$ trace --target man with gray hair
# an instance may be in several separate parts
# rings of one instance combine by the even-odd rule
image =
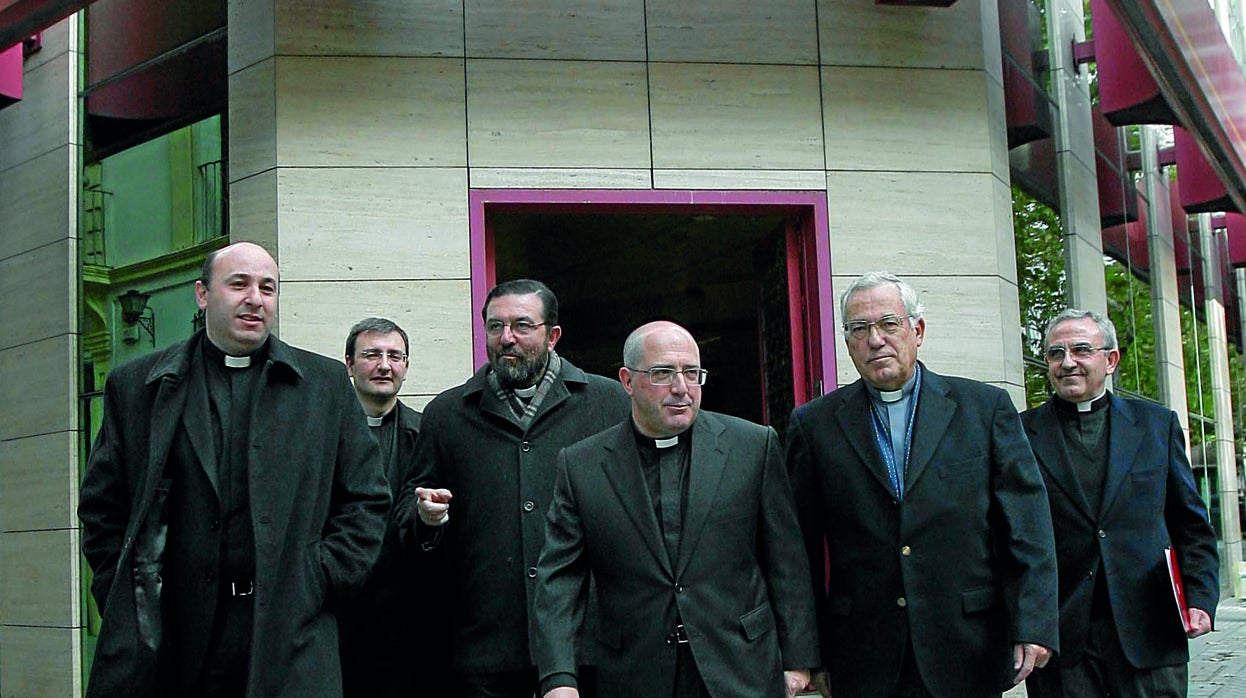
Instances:
[[[1130,697],[1187,695],[1188,639],[1210,631],[1218,599],[1218,564],[1216,542],[1185,451],[1185,437],[1175,412],[1143,400],[1120,398],[1107,390],[1106,377],[1114,372],[1121,358],[1112,321],[1092,311],[1067,309],[1051,320],[1045,332],[1044,353],[1054,394],[1046,403],[1021,415],[1045,480],[1053,519],[1059,571],[1061,655],[1048,667],[1031,675],[1026,684],[1030,698],[1099,695]],[[1175,551],[1189,609],[1187,617],[1178,616],[1167,569],[1166,547]]]
[[[841,297],[840,311],[847,348],[861,379],[795,409],[788,430],[787,461],[813,575],[821,644],[833,696],[996,696],[1043,664],[1057,647],[1056,567],[1050,517],[1042,480],[1012,402],[1004,391],[975,381],[939,375],[916,360],[926,327],[917,290],[890,273],[874,271],[853,281]]]

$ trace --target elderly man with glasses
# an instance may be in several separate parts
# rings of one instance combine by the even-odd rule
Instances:
[[[445,390],[426,406],[411,479],[405,484],[396,508],[397,523],[420,548],[440,550],[447,591],[445,597],[426,600],[448,615],[445,626],[420,625],[419,632],[432,633],[448,645],[452,687],[442,695],[532,697],[538,683],[529,643],[536,566],[545,534],[544,517],[553,489],[556,456],[562,448],[617,423],[627,413],[627,396],[619,382],[584,372],[553,351],[562,334],[556,296],[541,282],[522,278],[501,284],[490,291],[482,308],[488,361],[463,385]]]
[[[605,697],[741,698],[791,696],[805,687],[818,658],[811,588],[791,494],[775,430],[736,418],[699,410],[706,375],[695,340],[685,329],[668,321],[638,327],[625,341],[620,379],[632,400],[632,414],[611,428],[561,452],[547,538],[537,571],[536,650],[545,698],[577,697],[576,640],[587,607],[589,576],[597,582],[601,623],[598,639],[607,646],[599,661],[599,695]]]
[[[917,290],[890,273],[874,271],[851,282],[840,301],[846,346],[861,379],[795,409],[789,424],[787,460],[814,579],[820,635],[832,695],[838,696],[981,697],[996,696],[1043,664],[1057,645],[1056,570],[1050,518],[1042,480],[1012,402],[1003,390],[971,380],[937,374],[916,360],[927,329]]]
[[[1095,312],[1068,308],[1051,320],[1045,334],[1045,355],[1054,395],[1044,404],[1021,415],[1046,484],[1054,522],[1059,574],[1061,656],[1027,680],[1028,695],[1035,698],[1111,695],[1125,697],[1187,696],[1188,638],[1210,632],[1219,594],[1217,545],[1185,451],[1185,436],[1174,412],[1146,401],[1118,397],[1107,390],[1106,382],[1121,360],[1113,322]],[[1187,618],[1178,615],[1168,571],[1167,548],[1175,552],[1189,609]]]

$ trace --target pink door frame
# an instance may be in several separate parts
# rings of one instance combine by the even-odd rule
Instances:
[[[823,391],[835,389],[836,381],[835,353],[830,343],[834,337],[834,306],[831,285],[828,214],[825,192],[793,191],[597,190],[470,189],[469,194],[470,260],[474,366],[486,362],[483,322],[478,313],[489,290],[496,282],[490,213],[513,211],[573,214],[612,213],[739,214],[782,214],[798,216],[801,224],[788,230],[788,253],[789,299],[796,405],[818,396],[809,386],[824,386]]]

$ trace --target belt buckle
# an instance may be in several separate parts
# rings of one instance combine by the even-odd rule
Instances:
[[[684,624],[681,623],[676,626],[675,631],[667,635],[666,639],[667,645],[688,644],[689,641]]]
[[[230,582],[229,587],[231,596],[236,597],[251,596],[254,592],[254,583],[252,579],[244,582]]]

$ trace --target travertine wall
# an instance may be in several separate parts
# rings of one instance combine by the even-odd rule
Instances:
[[[794,189],[827,191],[834,285],[870,269],[887,268],[911,279],[928,297],[928,341],[921,355],[934,369],[1006,384],[1021,399],[1020,339],[995,2],[961,0],[949,9],[879,7],[871,0],[792,0],[689,3],[672,0],[585,2],[534,0],[516,5],[482,0],[401,0],[341,3],[330,0],[240,0],[230,3],[230,169],[232,235],[273,245],[283,272],[281,335],[294,343],[335,355],[351,322],[369,313],[387,314],[412,331],[413,357],[408,389],[417,404],[471,372],[467,193],[469,188]],[[840,340],[834,337],[842,384],[856,377]]]
[[[81,635],[78,536],[75,512],[78,487],[78,376],[76,232],[79,144],[77,136],[77,22],[71,18],[44,32],[42,50],[25,60],[23,101],[0,111],[0,303],[0,478],[0,686],[6,696],[68,696],[80,694]]]

